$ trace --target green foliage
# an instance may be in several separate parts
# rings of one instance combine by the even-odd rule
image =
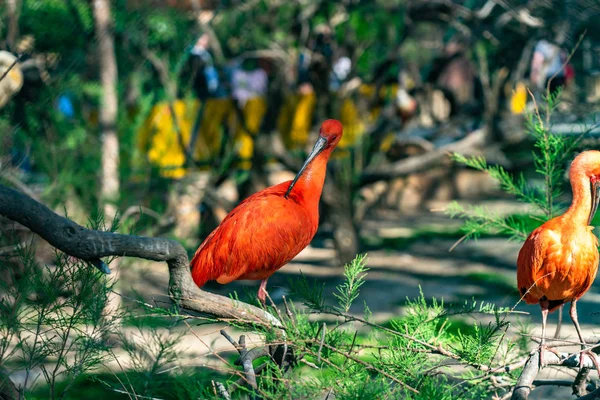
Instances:
[[[446,213],[452,218],[460,218],[464,219],[464,223],[461,229],[465,235],[457,243],[461,242],[467,238],[477,239],[484,234],[490,233],[507,235],[512,239],[524,240],[527,234],[520,220],[516,220],[511,217],[502,217],[492,212],[485,207],[481,206],[471,206],[465,207],[456,202],[451,202],[446,209]]]
[[[300,278],[290,283],[291,297],[298,297],[302,299],[305,306],[312,309],[322,309],[324,306],[324,300],[323,296],[324,284],[320,284],[314,279],[311,283],[309,280],[304,274],[301,274]]]
[[[75,261],[58,252],[52,265],[41,265],[36,262],[33,247],[29,245],[18,249],[17,258],[22,265],[22,272],[18,275],[14,273],[14,266],[2,265],[2,269],[11,272],[8,280],[2,282],[0,305],[0,364],[24,373],[24,386],[28,389],[37,379],[39,370],[52,398],[62,398],[78,377],[98,368],[108,357],[109,347],[105,337],[115,332],[120,315],[117,311],[107,309],[108,298],[112,285],[106,282],[105,276],[82,261]]]
[[[480,364],[488,364],[495,353],[497,346],[496,336],[498,333],[498,326],[484,326],[479,323],[473,323],[473,330],[468,334],[464,334],[459,331],[457,337],[458,344],[455,348],[459,356],[468,362]]]
[[[547,204],[539,192],[529,186],[523,174],[518,175],[518,177],[514,177],[501,166],[497,165],[488,165],[484,157],[478,156],[468,158],[454,152],[452,156],[453,160],[464,165],[477,170],[487,172],[492,178],[498,182],[501,189],[507,193],[515,196],[518,200],[535,205],[544,210]]]
[[[220,398],[212,382],[224,382],[224,374],[232,376],[224,387],[264,399],[321,397],[329,393],[340,399],[368,399],[385,397],[415,399],[487,398],[494,389],[488,378],[475,373],[482,365],[493,367],[503,365],[526,351],[527,342],[507,340],[505,316],[511,312],[486,303],[468,302],[457,308],[435,299],[427,300],[423,292],[415,299],[407,299],[403,317],[393,318],[388,327],[370,321],[370,312],[365,301],[365,319],[349,314],[351,307],[360,297],[360,290],[367,274],[366,255],[359,255],[345,267],[344,280],[332,294],[337,304],[327,305],[322,288],[311,284],[303,276],[296,294],[307,293],[306,309],[300,309],[285,301],[285,315],[272,306],[268,308],[283,324],[284,337],[280,328],[237,324],[239,329],[250,329],[275,346],[285,343],[295,360],[290,369],[282,370],[272,357],[260,357],[253,362],[257,372],[257,389],[233,384],[244,374],[236,364],[237,354],[232,347],[227,354],[214,351],[221,366],[211,370],[186,366],[181,363],[182,352],[188,349],[181,342],[197,324],[214,323],[214,319],[179,314],[177,308],[166,309],[134,299],[135,308],[129,310],[122,330],[116,329],[116,321],[122,313],[106,312],[106,300],[112,285],[106,285],[105,277],[86,265],[57,254],[56,271],[48,267],[41,275],[30,247],[24,247],[18,258],[32,269],[7,286],[8,294],[0,303],[2,334],[0,344],[0,362],[14,370],[23,369],[29,371],[41,365],[47,372],[48,390],[29,390],[32,398],[42,396],[61,397],[70,392],[80,393],[84,384],[88,393],[108,392],[132,397],[173,399]],[[475,321],[453,330],[450,317],[469,318],[473,314],[485,314],[495,316],[490,323]],[[92,373],[96,368],[109,361],[114,361],[119,368],[111,375]],[[121,339],[115,350],[108,346],[105,337],[116,332]],[[445,361],[448,357],[463,366],[463,370],[448,368]],[[96,226],[105,224],[101,213],[90,222]],[[325,322],[314,318],[315,313],[328,317]],[[120,221],[117,217],[112,228],[116,229]],[[194,333],[201,343],[206,343]]]
[[[337,287],[337,292],[333,295],[338,299],[339,305],[338,310],[342,312],[349,312],[351,306],[354,301],[358,297],[360,288],[365,283],[364,279],[368,270],[366,266],[366,254],[362,255],[359,255],[348,264],[344,265],[344,273],[345,281]]]
[[[321,290],[314,288],[319,294],[315,297],[305,277],[300,285],[302,289],[294,293],[309,293],[309,300],[303,303],[309,307],[304,312],[286,304],[288,318],[284,319],[286,338],[298,358],[314,368],[298,366],[284,375],[271,360],[265,360],[269,372],[260,375],[258,390],[243,389],[261,398],[309,398],[322,397],[329,393],[340,399],[400,398],[415,399],[470,399],[487,398],[496,390],[490,382],[490,376],[482,376],[475,372],[481,368],[502,365],[527,352],[527,343],[509,340],[505,335],[509,326],[505,319],[513,310],[498,308],[488,303],[468,302],[458,307],[448,306],[435,299],[427,300],[423,292],[415,300],[407,299],[404,315],[390,321],[389,328],[349,314],[350,305],[360,297],[360,282],[364,282],[367,269],[365,255],[360,255],[345,267],[344,280],[332,295],[339,303],[333,307],[326,303]],[[492,322],[481,323],[479,316],[461,329],[451,329],[450,317],[468,317],[475,314],[493,316]],[[445,357],[449,357],[464,367],[462,372],[447,367]],[[335,318],[323,322],[310,317],[315,313]]]
[[[527,131],[534,141],[533,159],[536,173],[543,179],[543,186],[539,188],[531,185],[522,173],[514,177],[500,165],[489,165],[484,157],[467,157],[455,153],[451,156],[457,162],[474,169],[488,173],[499,185],[500,189],[513,196],[518,200],[531,205],[533,209],[532,217],[538,220],[537,226],[557,215],[557,200],[563,193],[563,187],[566,164],[567,160],[573,156],[573,152],[589,130],[584,130],[582,134],[574,137],[554,134],[551,130],[550,115],[557,106],[559,102],[561,90],[545,96],[546,108],[542,111],[535,105],[535,113],[527,116]],[[464,235],[456,244],[470,238],[476,239],[483,234],[490,233],[508,235],[510,239],[525,240],[531,229],[530,225],[524,223],[523,219],[512,216],[502,217],[481,206],[463,206],[454,201],[447,207],[446,214],[453,218],[460,218],[464,220],[464,224],[462,228]]]

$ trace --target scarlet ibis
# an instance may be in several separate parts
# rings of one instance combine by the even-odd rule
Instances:
[[[517,263],[517,278],[519,291],[528,304],[539,304],[542,312],[542,338],[540,344],[540,363],[543,367],[543,355],[545,348],[546,321],[548,313],[554,311],[564,303],[571,301],[570,314],[583,349],[586,345],[578,322],[576,304],[591,286],[597,273],[599,257],[598,248],[598,239],[592,232],[594,228],[590,224],[597,209],[600,198],[600,151],[587,151],[578,155],[571,164],[569,175],[573,193],[572,204],[564,214],[550,220],[532,232],[520,250]],[[588,354],[597,367],[597,361],[594,354],[585,350],[580,355],[580,365],[583,365],[584,353]]]
[[[329,157],[342,137],[343,127],[338,120],[327,120],[321,125],[319,137],[303,165],[293,180],[284,182],[256,193],[249,197],[232,210],[215,230],[207,237],[197,250],[191,262],[191,272],[195,283],[201,288],[208,280],[215,280],[222,285],[237,280],[261,280],[258,297],[264,305],[266,298],[266,284],[269,277],[280,268],[290,261],[311,242],[318,228],[319,216],[318,208],[326,174],[326,168]]]

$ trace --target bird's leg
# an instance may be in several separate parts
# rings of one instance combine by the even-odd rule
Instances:
[[[564,304],[561,304],[558,310],[558,321],[555,333],[554,334],[554,339],[558,339],[560,335],[562,325],[562,321]]]
[[[541,300],[540,303],[542,315],[542,331],[540,343],[539,348],[539,361],[540,369],[544,367],[544,353],[547,347],[545,343],[546,331],[546,325],[548,313],[549,302],[546,300]]]
[[[578,318],[577,314],[576,303],[577,300],[572,300],[570,310],[570,316],[576,329],[581,345],[582,351],[580,354],[580,369],[582,369],[584,364],[585,355],[588,355],[596,368],[597,372],[600,378],[600,366],[597,359],[595,354],[589,350],[584,350],[587,345],[583,337],[580,326],[578,322]]]
[[[261,302],[264,307],[266,304],[266,298],[267,292],[266,287],[268,278],[266,278],[261,281],[258,292],[258,298]]]

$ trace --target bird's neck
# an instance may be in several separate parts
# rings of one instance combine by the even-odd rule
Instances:
[[[330,149],[325,149],[309,164],[298,180],[292,191],[298,193],[300,201],[316,211],[318,214],[318,207],[325,179],[326,176],[327,164],[331,151]]]
[[[564,215],[574,224],[578,226],[587,226],[592,207],[592,200],[590,182],[589,177],[583,172],[575,171],[569,175],[572,187],[573,197],[571,205]]]

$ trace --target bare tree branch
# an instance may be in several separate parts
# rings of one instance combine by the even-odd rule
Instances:
[[[169,295],[174,302],[186,310],[212,315],[221,320],[227,321],[232,320],[281,327],[280,321],[264,310],[242,302],[200,290],[193,281],[190,273],[188,256],[182,245],[174,240],[126,235],[87,229],[55,213],[44,205],[17,191],[0,184],[0,214],[23,225],[39,235],[53,246],[69,255],[85,260],[97,266],[101,263],[100,258],[111,256],[126,256],[166,262],[169,268]]]
[[[573,394],[579,397],[585,395],[587,392],[587,380],[590,373],[590,369],[584,367],[580,369],[574,381],[572,386],[573,390]]]
[[[539,351],[535,350],[530,356],[516,384],[512,395],[511,400],[527,400],[532,390],[532,386],[535,379],[541,370],[539,360]],[[571,355],[567,353],[560,353],[560,357],[552,351],[545,351],[544,356],[544,362],[546,366],[562,366],[575,368],[579,367],[579,353]],[[592,360],[586,355],[584,359],[584,363],[583,367],[587,369],[595,369],[595,366]]]
[[[245,335],[240,335],[239,343],[234,340],[224,329],[219,332],[233,345],[240,355],[240,356],[236,364],[241,364],[244,370],[246,381],[251,388],[257,389],[256,374],[252,363],[253,359],[269,353],[265,350],[259,352],[259,353],[248,351],[246,344],[246,339]]]
[[[600,398],[600,388],[593,391],[586,395],[579,397],[578,400],[599,400]]]
[[[4,369],[0,367],[0,399],[5,400],[3,399],[9,400],[16,399],[20,398],[18,389],[10,378],[8,374]]]
[[[441,147],[436,150],[428,152],[418,156],[414,156],[397,162],[393,164],[377,167],[367,169],[362,175],[360,184],[361,186],[381,180],[388,180],[427,170],[438,165],[446,159],[449,153],[455,152],[467,155],[479,154],[486,141],[486,135],[484,130],[478,130],[468,135],[464,138],[456,142]]]
[[[215,385],[218,390],[219,393],[223,399],[227,400],[231,400],[231,397],[229,393],[223,384],[219,382],[214,382],[213,380],[213,385]]]

